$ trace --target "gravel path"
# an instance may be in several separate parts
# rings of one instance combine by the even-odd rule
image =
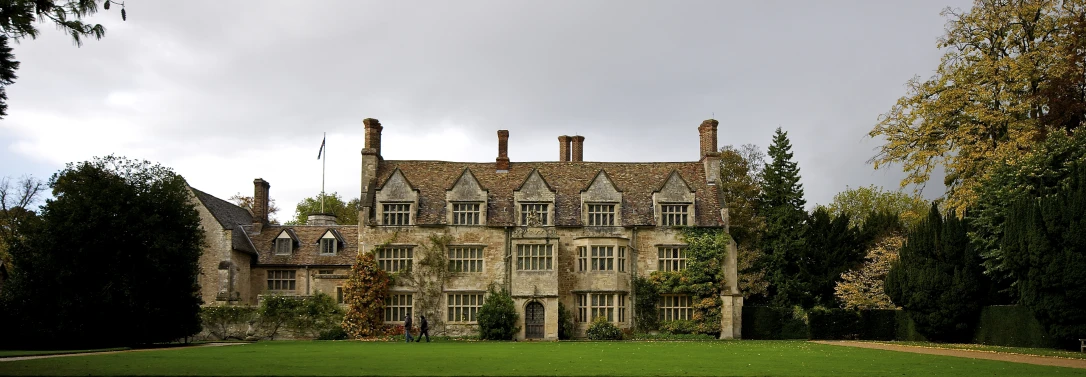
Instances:
[[[248,344],[246,343],[210,343],[206,344],[184,347],[173,347],[155,348],[137,349],[110,351],[94,352],[72,353],[28,356],[8,357],[0,358],[0,362],[4,362],[50,358],[83,356],[94,355],[115,354],[113,353],[136,352],[166,350],[195,347],[202,347],[225,346],[243,344]]]
[[[830,345],[856,347],[926,354],[1003,361],[1040,365],[1066,367],[1086,369],[1086,360],[1044,356],[1027,355],[975,350],[947,349],[941,348],[897,345],[881,343],[850,341],[811,341],[817,343]]]

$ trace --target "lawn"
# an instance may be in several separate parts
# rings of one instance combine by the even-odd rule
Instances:
[[[67,354],[80,353],[97,352],[121,350],[128,349],[126,348],[106,348],[104,349],[76,350],[0,350],[0,358],[27,356],[47,355],[58,354]]]
[[[173,349],[20,361],[0,362],[0,375],[563,375],[580,376],[603,375],[726,375],[749,376],[1013,376],[1034,375],[1057,376],[1086,376],[1086,369],[1074,369],[824,345],[798,341],[639,342],[444,342],[407,344],[387,342],[292,342],[278,341],[239,345]]]

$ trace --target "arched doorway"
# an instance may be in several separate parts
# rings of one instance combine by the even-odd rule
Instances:
[[[544,337],[545,317],[545,309],[543,305],[537,301],[533,301],[528,304],[525,310],[525,339],[541,339]]]

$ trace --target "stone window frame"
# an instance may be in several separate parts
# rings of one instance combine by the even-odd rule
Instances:
[[[380,225],[387,226],[410,226],[415,225],[415,213],[414,209],[416,206],[414,202],[392,201],[385,202],[381,202],[378,208],[378,219],[380,219]],[[398,207],[396,211],[390,211],[390,206],[405,206],[407,207],[401,210]],[[401,215],[399,216],[391,217],[401,221],[390,221],[390,215]],[[405,223],[401,223],[402,219],[407,221]]]
[[[524,205],[546,205],[546,209],[543,215],[547,220],[538,225],[544,227],[552,227],[556,222],[556,201],[557,193],[554,189],[550,187],[546,180],[537,170],[533,169],[525,179],[521,186],[514,190],[513,195],[514,202],[513,209],[514,221],[517,226],[527,226],[524,210]],[[535,180],[533,177],[539,177]]]
[[[616,323],[625,323],[628,319],[626,316],[626,300],[628,296],[628,292],[619,291],[593,292],[576,292],[574,297],[576,306],[577,321],[582,324],[586,324],[590,323],[600,316],[606,317],[609,322]]]
[[[575,239],[573,243],[573,247],[576,252],[577,263],[576,272],[581,273],[628,273],[629,268],[625,265],[629,260],[629,239],[618,237],[584,237],[586,238]],[[593,257],[592,252],[594,247],[611,247],[611,253],[610,257]],[[597,259],[610,260],[610,269],[599,269],[599,263],[593,265],[593,258]]]
[[[655,245],[657,249],[657,270],[667,272],[676,272],[686,270],[688,257],[686,251],[689,245],[663,244]]]
[[[448,272],[457,273],[482,273],[485,268],[485,245],[462,244],[450,245],[447,248],[448,268]],[[479,268],[456,268],[457,265],[462,266],[476,266]],[[470,255],[472,251],[477,251],[478,256],[474,257]],[[458,251],[465,251],[459,254]]]
[[[298,246],[298,239],[291,229],[288,228],[281,231],[272,241],[272,254],[276,256],[291,256]]]
[[[385,323],[391,323],[404,324],[403,320],[404,316],[413,316],[413,307],[414,303],[413,296],[413,292],[393,291],[387,295],[385,302],[385,307],[383,317]]]
[[[318,240],[320,251],[319,255],[326,256],[335,256],[338,252],[338,244],[337,240],[333,237],[323,237]]]
[[[518,224],[520,226],[528,226],[527,217],[528,213],[524,213],[528,206],[536,207],[544,206],[543,211],[538,213],[541,215],[539,226],[553,226],[554,212],[554,207],[553,202],[524,201],[526,202],[518,202],[516,213]]]
[[[391,244],[384,247],[375,247],[373,251],[375,259],[379,267],[383,270],[390,273],[394,273],[405,269],[409,270],[413,267],[414,253],[414,249],[417,245],[409,244]],[[394,267],[395,269],[387,269],[387,267]],[[387,254],[391,251],[391,256]]]
[[[697,226],[697,210],[696,206],[697,198],[697,193],[677,171],[673,171],[657,190],[653,192],[652,197],[654,216],[656,225],[660,227],[693,226]],[[664,206],[686,206],[685,225],[675,225],[668,221],[663,211]]]
[[[335,287],[336,295],[336,300],[337,304],[345,304],[345,296],[344,287],[342,286],[337,286]]]
[[[445,301],[447,323],[460,324],[468,324],[477,323],[477,315],[483,304],[485,297],[485,291],[446,291]],[[468,320],[462,320],[466,314]],[[475,300],[473,304],[471,300]]]
[[[663,321],[676,320],[688,320],[693,317],[693,299],[690,295],[680,294],[661,294],[659,298],[657,306],[659,320]]]
[[[693,210],[693,203],[683,202],[665,202],[656,204],[659,215],[660,226],[670,227],[689,226],[694,225],[692,220]],[[678,223],[674,220],[681,219]],[[680,209],[682,211],[673,211]]]
[[[292,292],[297,290],[297,270],[278,270],[267,270],[266,273],[267,291],[272,292]]]
[[[586,227],[609,227],[620,226],[621,222],[620,214],[621,210],[621,202],[606,202],[596,201],[594,202],[585,202],[582,206],[582,212],[584,215],[582,220]],[[594,207],[603,207],[610,206],[611,211],[593,211]],[[609,224],[597,224],[594,220],[601,218],[609,221]]]
[[[485,225],[485,211],[486,203],[478,201],[452,201],[448,203],[450,215],[449,224],[456,226],[478,226]],[[457,206],[463,206],[466,205],[475,205],[477,208],[473,211],[458,210]],[[461,219],[467,217],[474,217],[474,223],[461,223]]]
[[[557,269],[556,262],[557,257],[554,243],[518,243],[513,246],[514,251],[514,269],[519,272],[552,272]],[[543,254],[539,254],[533,250],[526,253],[522,253],[522,247],[541,248],[547,253]],[[533,261],[537,262],[537,266],[541,266],[545,263],[548,268],[524,268],[525,264],[530,266]]]

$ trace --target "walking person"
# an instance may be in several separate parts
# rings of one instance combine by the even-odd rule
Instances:
[[[416,340],[416,342],[422,341],[421,340],[424,334],[426,337],[426,342],[430,342],[428,331],[428,323],[425,316],[420,316],[420,332]]]
[[[404,329],[405,339],[407,343],[412,342],[412,337],[411,333],[412,325],[412,318],[410,314],[404,315]]]

